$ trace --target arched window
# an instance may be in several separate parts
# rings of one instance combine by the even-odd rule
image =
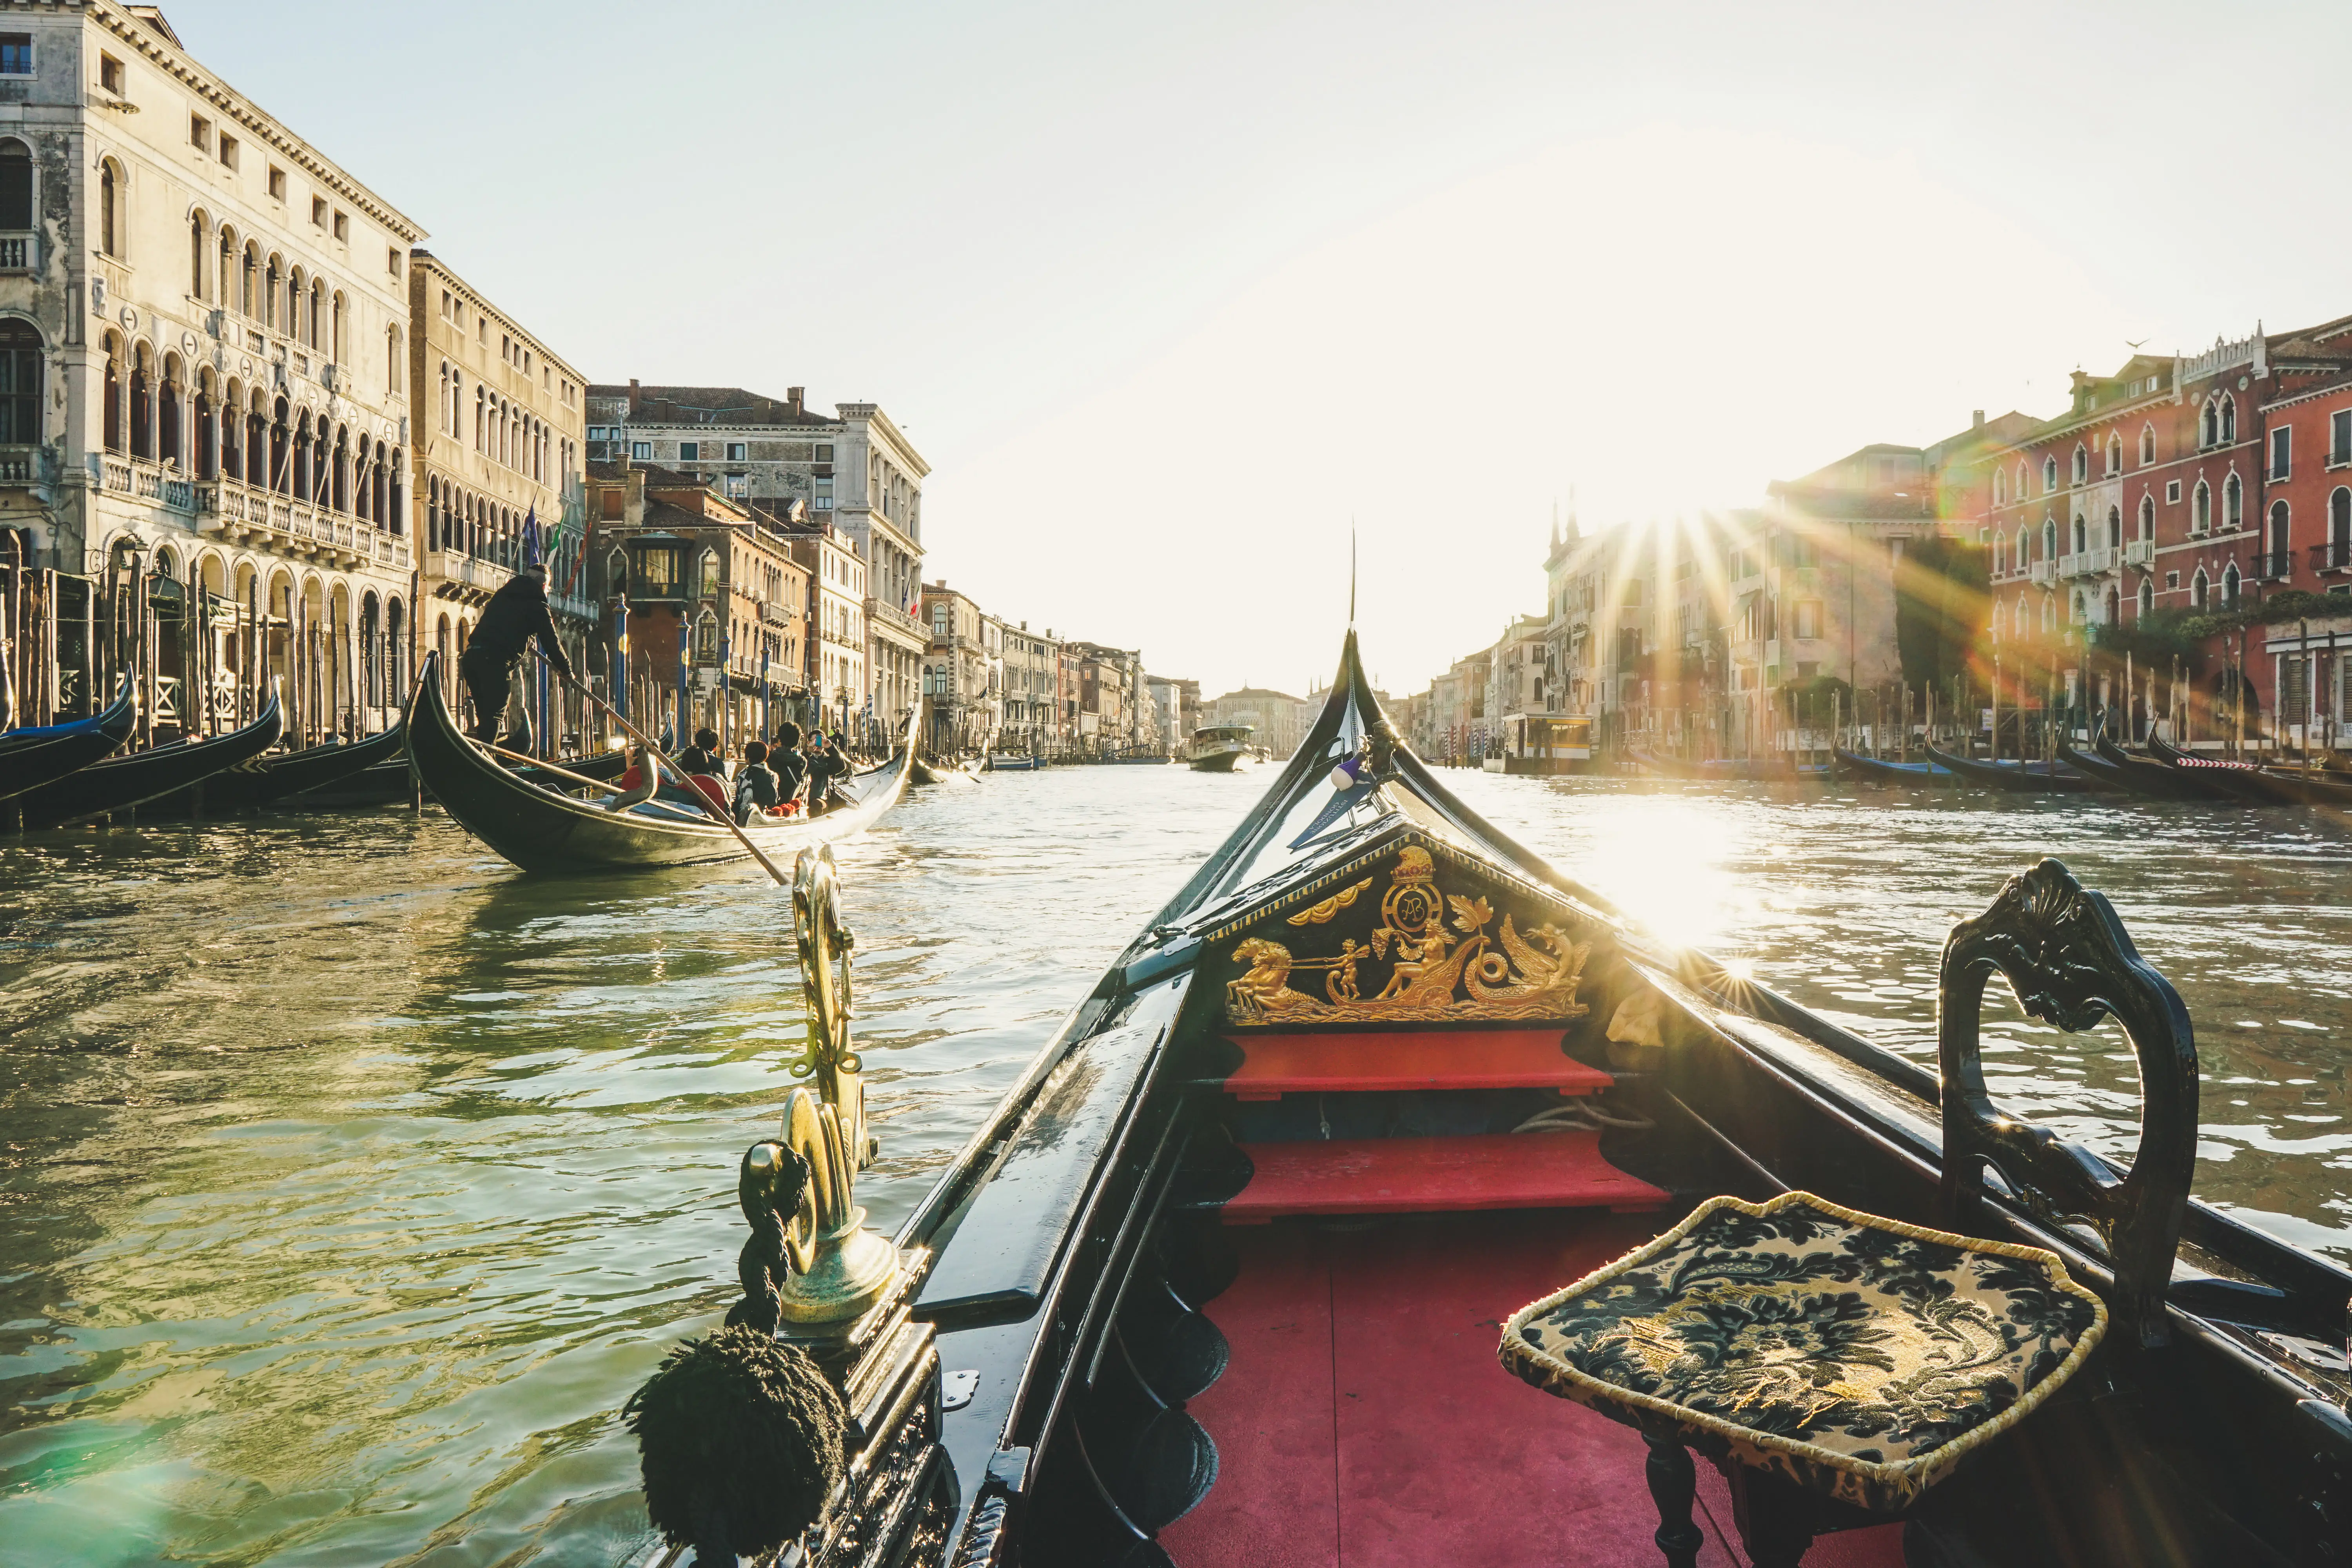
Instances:
[[[2243,527],[2242,486],[2238,475],[2233,471],[2225,481],[2222,527],[2226,530],[2234,531]]]
[[[35,445],[42,441],[43,347],[38,331],[24,320],[13,319],[0,320],[0,445]]]
[[[101,162],[100,187],[100,248],[103,254],[119,258],[123,255],[121,246],[123,228],[121,205],[123,181],[115,163],[109,159]]]
[[[2191,527],[2193,533],[2200,534],[2210,531],[2211,525],[2211,495],[2208,485],[2200,478],[2193,493]]]
[[[2144,425],[2139,439],[2139,461],[2142,466],[2147,466],[2155,462],[2156,444],[2156,435],[2152,425]]]
[[[2193,608],[2202,610],[2208,607],[2210,583],[2204,567],[2200,564],[2194,576],[2191,585],[2191,604]]]
[[[2138,538],[2143,541],[2152,540],[2155,523],[2155,502],[2152,495],[2144,495],[2138,510]]]
[[[11,139],[0,142],[0,230],[26,231],[35,229],[33,166],[29,151],[23,142]]]
[[[2107,534],[2105,542],[2108,549],[2118,549],[2122,543],[2120,508],[2110,505],[2107,516]]]
[[[2044,495],[2053,492],[2058,487],[2058,468],[2054,458],[2045,458],[2043,468],[2042,487]]]
[[[2152,614],[2154,605],[2153,578],[2143,576],[2139,584],[2137,595],[2137,616],[2144,619]]]
[[[208,247],[207,220],[204,213],[199,211],[192,215],[190,222],[191,243],[188,292],[192,298],[201,300],[205,297],[205,268]]]

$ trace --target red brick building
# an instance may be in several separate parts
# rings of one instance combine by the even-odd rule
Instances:
[[[1994,457],[1979,504],[1981,533],[1992,550],[1988,653],[2004,658],[2007,700],[2035,703],[2037,679],[2074,680],[2092,662],[2061,650],[2084,647],[2088,627],[2133,622],[2160,611],[2223,610],[2283,589],[2321,586],[2308,548],[2325,542],[2329,494],[2319,454],[2332,438],[2331,403],[2326,391],[2352,370],[2350,319],[2274,340],[2258,331],[2195,356],[2135,355],[2111,376],[2074,374],[2070,407]],[[2258,711],[2273,711],[2276,669],[2256,626],[2240,648],[2214,648],[2196,679],[2141,665],[2131,669],[2135,717],[2172,718],[2211,739],[2240,657]],[[2098,701],[2120,703],[2119,673],[2100,663]]]

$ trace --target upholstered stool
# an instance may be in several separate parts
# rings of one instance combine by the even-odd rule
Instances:
[[[2049,859],[2009,881],[1986,913],[1958,924],[1946,945],[1940,976],[1938,1032],[1944,1159],[1935,1209],[1952,1226],[2083,1237],[2087,1224],[2112,1277],[2100,1296],[2074,1281],[2054,1252],[1885,1219],[1797,1191],[1759,1205],[1727,1196],[1710,1199],[1670,1232],[1507,1320],[1498,1354],[1521,1379],[1640,1428],[1652,1447],[1646,1478],[1661,1515],[1655,1539],[1673,1568],[1692,1568],[1703,1537],[1691,1522],[1694,1447],[1730,1475],[1742,1538],[1759,1568],[1798,1563],[1816,1532],[1907,1516],[1925,1491],[2057,1394],[2115,1323],[2125,1357],[2162,1348],[2169,1335],[2166,1296],[2186,1204],[2195,1142],[2197,1069],[2190,1024],[2175,990],[2138,957],[2108,902]],[[2115,1016],[2135,1047],[2144,1096],[2140,1151],[2126,1173],[1996,1108],[1985,1089],[1978,1039],[1983,987],[2000,972],[2027,1014],[2076,1032]],[[1987,1193],[1987,1167],[2000,1171],[2000,1194]]]
[[[1522,1308],[1504,1324],[1499,1357],[1522,1380],[1665,1438],[1874,1513],[1897,1513],[1976,1448],[2025,1417],[2077,1370],[2105,1331],[2107,1312],[2098,1298],[2070,1279],[2057,1257],[2038,1248],[1979,1241],[1861,1214],[1800,1191],[1759,1205],[1727,1196],[1710,1200],[1671,1231],[1559,1292]],[[1686,1500],[1659,1532],[1670,1559],[1698,1545]]]

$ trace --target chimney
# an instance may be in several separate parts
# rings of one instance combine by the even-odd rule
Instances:
[[[792,386],[787,389],[787,405],[791,413],[796,416],[803,413],[804,388],[800,386]]]
[[[1979,408],[1972,411],[1972,429],[1979,431],[1983,429],[1985,423],[1985,411]]]
[[[640,384],[637,378],[631,378],[629,384],[629,416],[633,420],[638,416],[641,404]]]

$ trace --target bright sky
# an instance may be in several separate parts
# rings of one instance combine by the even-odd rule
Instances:
[[[1153,672],[1303,689],[1329,673],[1345,616],[1350,520],[1362,542],[1359,618],[1377,675],[1402,694],[1544,600],[1540,562],[1553,510],[1574,491],[1587,526],[1740,504],[1867,441],[1928,442],[1966,426],[1971,409],[2053,412],[2073,368],[2112,370],[2137,339],[2160,353],[2351,312],[2352,205],[2336,198],[2352,6],[1732,5],[1059,4],[409,4],[380,15],[274,0],[172,0],[165,11],[193,51],[431,230],[433,248],[595,379],[808,387],[813,403],[877,400],[925,453],[928,567],[1007,618],[1143,650]]]

